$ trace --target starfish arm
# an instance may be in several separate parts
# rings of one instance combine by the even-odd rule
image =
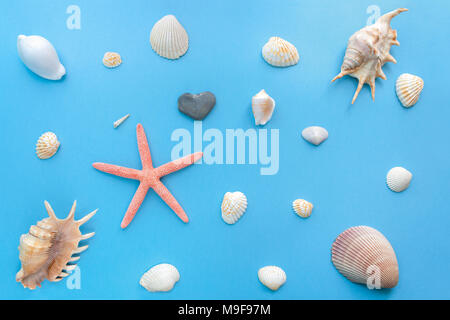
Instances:
[[[141,161],[143,169],[148,168],[152,168],[153,166],[147,138],[143,127],[141,124],[138,124],[136,129],[138,146],[139,151],[141,159]]]
[[[133,219],[135,215],[142,203],[146,196],[147,192],[149,188],[143,184],[141,183],[138,188],[131,202],[121,223],[121,228],[126,228]]]
[[[202,158],[203,154],[202,152],[197,152],[170,162],[163,165],[155,169],[156,170],[156,174],[158,177],[162,177],[191,165],[201,158]]]
[[[100,163],[93,163],[93,167],[100,171],[112,174],[118,176],[131,179],[140,180],[141,178],[141,171],[136,169],[128,168],[110,164]]]
[[[174,197],[170,192],[163,184],[163,183],[159,181],[153,186],[152,187],[154,190],[166,203],[177,215],[183,222],[187,223],[189,220],[186,214],[183,209]]]

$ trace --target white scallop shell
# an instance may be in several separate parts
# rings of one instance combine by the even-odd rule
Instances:
[[[247,207],[247,199],[245,195],[241,192],[237,191],[238,192],[227,192],[224,196],[223,201],[221,207],[222,217],[224,221],[228,224],[233,224],[237,222],[245,212]]]
[[[266,266],[258,270],[258,277],[261,283],[270,289],[275,291],[279,289],[286,281],[287,277],[285,271],[279,267],[275,266]]]
[[[285,67],[297,64],[299,60],[299,55],[296,47],[287,41],[282,39],[278,37],[271,37],[267,43],[263,46],[262,50],[262,54],[266,62],[274,66],[281,67]]]
[[[318,145],[328,138],[328,132],[325,128],[317,126],[306,127],[302,132],[302,137],[307,141],[315,145]]]
[[[53,80],[59,80],[66,72],[64,67],[60,62],[56,51],[52,44],[46,39],[40,36],[34,35],[31,36],[19,35],[17,39],[17,48],[19,56],[23,63],[33,72],[46,79]]]
[[[408,188],[409,185],[412,178],[412,176],[411,172],[406,169],[402,167],[395,167],[391,169],[390,169],[386,177],[386,182],[388,186],[392,191],[397,192],[401,192]]]
[[[293,208],[297,215],[301,217],[306,218],[310,216],[312,212],[313,208],[313,204],[305,200],[301,199],[296,199],[298,200],[293,201]]]
[[[122,62],[120,54],[119,54],[115,52],[107,52],[104,54],[103,61],[102,59],[104,66],[105,66],[109,68],[114,68],[119,66]]]
[[[275,107],[275,103],[274,99],[269,96],[263,88],[259,93],[252,97],[252,109],[254,116],[256,125],[265,125],[271,118]]]
[[[38,140],[36,146],[36,152],[37,156],[41,159],[47,159],[53,156],[57,151],[60,145],[60,143],[57,138],[57,137],[54,133],[50,132],[45,132],[47,133],[42,134]]]
[[[397,259],[394,251],[388,240],[377,230],[367,226],[359,226],[349,228],[340,234],[334,242],[332,246],[332,261],[337,270],[348,279],[353,282],[367,285],[370,289],[391,288],[397,285],[399,277],[399,272]]]
[[[399,99],[403,106],[408,108],[414,105],[418,100],[423,89],[424,85],[424,81],[420,77],[410,74],[405,73],[405,74],[400,75],[396,82],[396,92]]]
[[[157,22],[156,22],[151,31],[150,38],[150,42],[153,50],[159,55],[168,59],[177,59],[186,53],[188,49],[189,41],[187,33],[183,27],[173,15],[166,15]]]
[[[176,282],[178,282],[180,278],[180,275],[176,267],[170,264],[163,263],[152,267],[142,276],[139,283],[146,289],[151,292],[166,292],[172,290]]]

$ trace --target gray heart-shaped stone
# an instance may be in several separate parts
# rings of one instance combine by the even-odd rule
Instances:
[[[214,106],[216,102],[216,99],[214,94],[208,91],[197,94],[186,93],[180,96],[178,100],[178,107],[179,111],[187,115],[196,120],[203,120],[207,116]]]

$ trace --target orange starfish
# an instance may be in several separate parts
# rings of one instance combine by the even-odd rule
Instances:
[[[136,128],[138,147],[142,164],[142,170],[140,170],[102,163],[94,163],[93,167],[101,171],[129,179],[139,180],[140,184],[133,198],[121,223],[121,228],[126,228],[130,222],[131,222],[143,201],[149,189],[152,188],[167,204],[178,216],[182,221],[187,223],[189,219],[181,206],[159,179],[164,176],[193,164],[203,156],[203,152],[198,152],[170,162],[156,168],[153,168],[152,161],[147,139],[142,125],[138,124]]]

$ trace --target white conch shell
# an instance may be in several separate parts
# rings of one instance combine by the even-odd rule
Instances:
[[[256,125],[265,125],[271,118],[275,107],[275,103],[274,99],[269,96],[263,88],[259,93],[252,97],[252,109],[254,116]]]
[[[274,66],[281,67],[285,67],[297,64],[299,60],[299,55],[296,47],[287,41],[281,38],[277,37],[271,37],[267,43],[263,46],[262,51],[263,58],[267,61],[266,62]]]
[[[348,279],[353,282],[367,285],[370,289],[377,288],[392,288],[397,285],[399,277],[399,272],[397,259],[394,251],[388,240],[377,230],[367,226],[358,226],[349,228],[340,234],[332,245],[332,261],[337,270]]]
[[[19,56],[23,63],[32,71],[43,78],[51,80],[58,80],[62,78],[66,72],[64,67],[60,62],[56,51],[52,44],[46,39],[40,36],[34,35],[31,36],[19,35],[17,39],[17,47]]]
[[[313,204],[305,200],[301,199],[296,199],[292,204],[294,210],[298,216],[305,218],[309,217],[311,215],[313,208]]]
[[[178,282],[180,278],[180,275],[176,267],[170,264],[163,263],[152,267],[142,276],[139,283],[146,289],[151,292],[166,292],[172,290],[176,282]]]
[[[411,172],[402,167],[395,167],[391,169],[390,169],[386,177],[386,182],[388,186],[392,191],[397,192],[401,192],[408,188],[411,180],[412,176]]]
[[[52,132],[47,132],[43,134],[39,137],[39,138],[36,145],[36,152],[37,156],[41,159],[47,159],[53,156],[57,151],[60,145],[60,143],[58,140],[56,135]]]
[[[258,270],[258,277],[261,283],[270,289],[274,291],[278,290],[286,281],[287,277],[285,271],[279,267],[275,266],[266,266]]]
[[[328,138],[328,132],[325,128],[318,126],[313,126],[305,128],[302,132],[302,137],[307,141],[315,145],[318,145]]]
[[[166,15],[157,22],[156,22],[151,31],[150,38],[150,42],[153,50],[159,55],[168,59],[177,59],[187,52],[189,43],[188,35],[186,31],[176,18],[172,15]]]
[[[224,196],[223,201],[221,207],[222,217],[224,221],[228,224],[233,224],[237,222],[245,212],[247,207],[247,199],[245,195],[241,192],[237,191],[238,192],[227,192]]]
[[[120,54],[119,54],[115,52],[107,52],[104,54],[103,61],[102,59],[104,66],[106,66],[108,68],[114,68],[119,66],[122,62]]]
[[[363,28],[352,35],[349,39],[343,63],[341,67],[341,71],[332,81],[332,82],[346,75],[349,75],[358,79],[359,83],[351,103],[353,104],[364,84],[370,84],[373,101],[375,98],[375,80],[378,76],[386,81],[386,77],[381,67],[387,62],[391,62],[396,63],[396,61],[389,52],[392,45],[399,45],[397,38],[397,32],[390,27],[390,23],[392,18],[403,12],[408,10],[404,8],[399,8],[380,17],[375,24]]]
[[[423,89],[424,85],[424,81],[420,77],[410,74],[405,73],[400,75],[396,82],[396,92],[399,99],[403,106],[408,108],[414,105],[418,100]]]
[[[128,114],[124,116],[117,120],[113,123],[113,127],[116,128],[122,124],[123,122],[129,118],[130,114]]]

